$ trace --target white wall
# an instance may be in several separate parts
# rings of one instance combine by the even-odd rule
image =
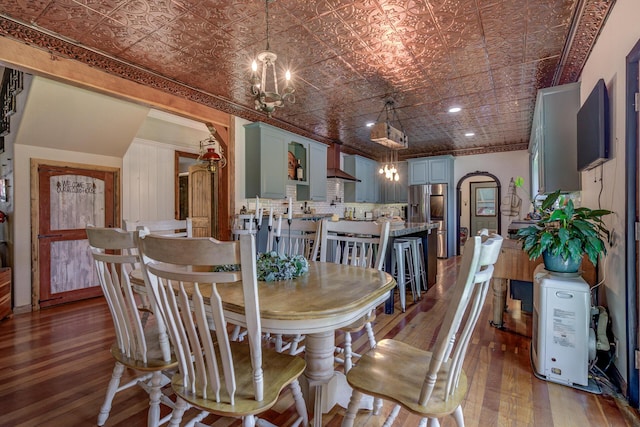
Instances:
[[[133,220],[150,220],[173,219],[175,215],[175,150],[197,153],[197,149],[170,145],[136,138],[130,146],[123,159],[122,183],[122,219]]]
[[[524,188],[529,188],[529,162],[528,151],[524,150],[507,152],[455,157],[454,164],[454,186],[457,186],[461,178],[467,174],[479,171],[493,174],[500,180],[501,188],[501,199],[507,194],[508,186],[511,178],[522,176],[525,180]],[[518,188],[518,195],[523,199],[520,218],[526,215],[529,205],[527,201],[528,194]],[[513,218],[509,217],[503,215],[501,219],[501,234],[507,237],[507,227]],[[469,178],[462,184],[462,201],[469,200]],[[462,205],[462,212],[463,216],[461,222],[462,225],[469,223],[469,207]],[[479,181],[482,179],[473,178],[472,181]]]
[[[640,15],[640,2],[636,0],[617,0],[611,13],[582,72],[581,79],[581,105],[599,79],[603,78],[607,86],[610,104],[611,124],[611,154],[613,158],[601,167],[582,173],[582,205],[589,207],[601,207],[615,212],[604,219],[614,236],[614,245],[608,249],[608,254],[604,261],[600,263],[600,275],[605,277],[605,289],[606,303],[611,314],[613,333],[621,342],[617,353],[621,356],[616,365],[623,378],[627,380],[626,340],[625,289],[624,213],[625,201],[625,105],[626,57],[640,38],[640,27],[637,22]],[[601,174],[603,189],[601,196],[600,179]]]

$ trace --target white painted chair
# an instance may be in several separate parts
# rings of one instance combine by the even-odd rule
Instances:
[[[493,271],[493,264],[497,261],[502,243],[502,237],[494,234],[483,242],[480,236],[471,237],[465,245],[460,268],[451,299],[436,341],[433,351],[425,351],[399,341],[387,339],[380,341],[376,347],[362,356],[358,363],[347,373],[347,381],[354,390],[342,424],[343,427],[353,427],[359,403],[364,394],[376,396],[396,403],[384,425],[390,427],[402,407],[423,417],[419,426],[437,426],[439,418],[452,414],[458,427],[464,427],[464,419],[461,404],[467,392],[467,379],[462,367],[471,336],[486,297]],[[379,413],[381,406],[374,408],[374,414]]]
[[[321,226],[320,251],[320,262],[331,262],[378,269],[383,269],[389,234],[389,222],[378,223],[365,221],[332,221],[324,219]],[[371,349],[377,346],[371,323],[375,318],[375,312],[373,311],[357,322],[340,329],[345,334],[344,339],[345,343],[343,349],[337,347],[336,351],[343,354],[344,359],[337,357],[336,361],[344,363],[345,372],[349,371],[353,365],[353,356],[360,356],[352,351],[351,334],[365,328]]]
[[[271,250],[281,254],[292,255],[300,255],[309,260],[315,260],[317,257],[320,235],[321,221],[316,221],[297,219],[292,219],[291,226],[285,221],[279,230],[275,226],[268,232],[267,250]],[[295,355],[304,351],[305,347],[300,345],[305,336],[299,334],[291,337],[286,337],[281,334],[272,335],[266,337],[274,343],[275,349],[280,352],[287,351],[291,354]]]
[[[215,414],[243,419],[243,426],[256,426],[256,415],[269,409],[275,404],[282,389],[291,384],[298,416],[295,425],[308,425],[308,417],[298,380],[306,365],[302,358],[277,352],[261,346],[261,327],[256,266],[255,238],[251,235],[241,235],[239,241],[221,242],[207,238],[174,239],[150,234],[139,239],[138,246],[143,259],[141,270],[166,321],[171,341],[178,360],[178,372],[172,379],[172,387],[178,397],[169,426],[178,426],[187,406],[192,405]],[[227,334],[228,325],[223,308],[224,302],[216,290],[217,282],[237,282],[244,298],[247,336],[244,342],[232,342]],[[215,272],[213,266],[239,264],[241,271]]]
[[[315,260],[314,255],[317,256],[319,243],[321,225],[321,221],[315,221],[293,218],[290,227],[286,220],[282,220],[280,230],[276,227],[272,227],[268,235],[267,248],[281,254],[294,255],[301,255],[310,260]]]
[[[110,412],[112,403],[116,393],[139,384],[150,394],[150,405],[148,419],[148,426],[157,426],[169,419],[160,420],[160,402],[173,407],[173,402],[161,394],[161,387],[169,382],[161,371],[177,367],[177,361],[172,356],[167,334],[162,320],[138,309],[138,303],[129,279],[129,273],[139,261],[133,232],[110,228],[100,228],[88,226],[86,230],[99,281],[112,316],[115,330],[116,340],[111,349],[111,353],[116,361],[103,405],[100,410],[97,423],[100,427],[105,424]],[[141,372],[141,375],[123,385],[119,383],[126,367]]]
[[[191,217],[184,220],[173,219],[161,220],[139,220],[135,221],[129,220],[123,220],[123,229],[127,231],[134,231],[145,228],[151,233],[175,237],[193,237],[193,227]]]

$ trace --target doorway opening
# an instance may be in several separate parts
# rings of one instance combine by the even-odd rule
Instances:
[[[500,210],[501,190],[500,180],[493,174],[483,171],[476,171],[461,177],[457,184],[457,231],[456,236],[457,248],[455,252],[459,255],[467,237],[477,234],[478,229],[486,228],[501,235],[501,214]]]

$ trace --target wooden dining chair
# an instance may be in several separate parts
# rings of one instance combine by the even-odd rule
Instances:
[[[286,220],[282,222],[280,230],[274,227],[268,232],[267,250],[271,250],[281,254],[292,255],[301,255],[310,260],[315,260],[314,253],[317,257],[319,242],[321,225],[321,221],[316,221],[297,218],[291,220],[291,226]]]
[[[320,251],[319,258],[321,262],[331,262],[378,269],[382,270],[384,266],[385,255],[389,238],[389,222],[378,223],[367,221],[332,221],[324,219],[321,226]],[[367,334],[370,349],[377,345],[371,322],[375,319],[375,312],[371,311],[368,315],[356,322],[339,330],[344,333],[344,348],[336,347],[336,351],[343,354],[343,359],[337,356],[336,361],[344,363],[345,373],[349,371],[353,364],[353,356],[359,357],[359,354],[353,352],[351,333],[358,332],[364,328]]]
[[[174,219],[158,220],[123,220],[123,229],[127,231],[134,231],[145,228],[151,233],[164,235],[172,237],[193,237],[193,226],[191,218],[188,218],[183,220]]]
[[[273,227],[268,231],[267,247],[267,251],[274,251],[280,254],[290,255],[299,255],[305,257],[308,261],[316,260],[318,252],[321,222],[296,218],[291,220],[290,226],[286,221],[281,223],[281,228]],[[295,355],[304,351],[305,347],[301,344],[304,339],[303,334],[298,334],[294,336],[285,336],[281,334],[267,335],[267,339],[274,344],[276,351],[282,352],[287,351],[291,354]]]
[[[239,241],[221,242],[208,238],[174,239],[151,234],[140,237],[138,246],[142,257],[142,272],[166,321],[171,341],[178,360],[178,372],[173,376],[171,384],[178,398],[169,426],[178,426],[188,405],[222,416],[243,418],[243,426],[255,426],[257,414],[267,410],[275,404],[284,387],[291,385],[298,416],[294,425],[308,425],[308,417],[298,380],[306,365],[304,359],[261,346],[261,327],[257,277],[255,237],[251,235],[241,235]],[[244,301],[247,336],[243,342],[236,342],[229,339],[224,302],[217,290],[217,283],[236,283]],[[238,265],[239,271],[215,271],[222,265]]]
[[[467,378],[462,367],[471,336],[486,297],[495,262],[499,255],[503,237],[494,234],[484,241],[480,235],[468,239],[465,245],[460,267],[449,305],[432,351],[426,351],[397,340],[386,339],[379,342],[376,347],[362,356],[357,364],[347,374],[347,381],[353,389],[351,400],[342,423],[343,427],[353,427],[360,400],[364,394],[388,400],[395,404],[384,425],[390,427],[402,408],[422,417],[420,425],[439,425],[437,419],[452,414],[458,427],[464,427],[464,419],[461,404],[468,390]],[[374,409],[374,414],[379,414],[381,404]]]
[[[162,319],[139,309],[138,299],[129,279],[129,273],[140,263],[134,233],[114,228],[101,228],[88,226],[86,230],[93,259],[99,281],[112,316],[116,337],[116,341],[111,348],[111,354],[116,361],[103,405],[100,410],[97,423],[100,427],[105,424],[110,412],[112,403],[116,393],[139,384],[150,394],[150,405],[148,419],[148,426],[157,426],[169,419],[160,420],[160,402],[173,408],[173,402],[161,394],[161,387],[169,382],[163,375],[163,371],[177,367],[177,360],[172,356],[168,338]],[[125,368],[132,369],[142,374],[123,385],[120,385]]]

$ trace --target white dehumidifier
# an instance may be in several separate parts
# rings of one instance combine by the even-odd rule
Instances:
[[[566,274],[549,272],[539,265],[534,272],[533,295],[533,313],[531,359],[535,374],[540,378],[578,388],[590,388],[588,373],[589,363],[595,356],[595,335],[590,326],[590,287],[579,274]]]

